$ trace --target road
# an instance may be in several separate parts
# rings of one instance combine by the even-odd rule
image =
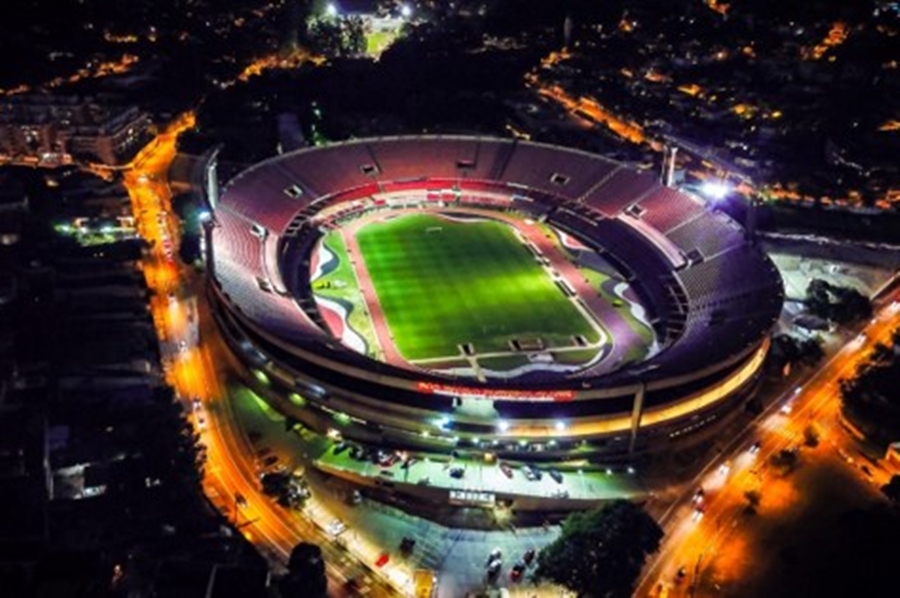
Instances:
[[[750,426],[704,467],[693,483],[687,486],[684,493],[661,518],[660,523],[666,533],[661,549],[648,562],[636,587],[635,596],[697,596],[696,584],[704,564],[741,536],[743,526],[752,524],[745,514],[750,502],[747,492],[758,493],[766,502],[783,506],[796,498],[797,489],[788,484],[772,484],[779,475],[779,466],[773,464],[784,451],[796,451],[802,455],[807,427],[813,426],[825,451],[855,470],[863,483],[871,483],[873,490],[887,481],[889,475],[876,464],[859,459],[858,441],[839,422],[840,405],[839,380],[851,377],[876,343],[888,343],[893,330],[900,324],[900,311],[895,296],[891,296],[858,336],[848,343],[801,386],[789,391],[772,405]],[[695,493],[698,488],[703,488],[703,497],[697,500]],[[759,449],[755,455],[750,449],[757,441]],[[865,464],[871,475],[860,469]],[[782,492],[784,496],[773,496],[772,492]]]
[[[138,154],[124,175],[139,233],[151,245],[143,260],[145,277],[152,292],[151,310],[161,343],[167,380],[174,387],[205,447],[207,459],[203,487],[210,500],[270,562],[276,570],[283,571],[292,547],[302,541],[314,542],[322,548],[327,567],[330,595],[345,596],[344,583],[351,577],[362,579],[371,596],[395,596],[401,594],[393,585],[366,572],[366,567],[348,551],[335,544],[306,516],[285,510],[262,493],[258,481],[259,472],[249,442],[233,421],[223,365],[223,348],[203,298],[203,280],[179,265],[177,256],[180,230],[172,213],[167,171],[175,155],[178,134],[194,126],[194,114],[188,113],[178,119]]]

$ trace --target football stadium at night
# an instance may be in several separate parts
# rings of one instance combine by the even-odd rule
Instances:
[[[708,434],[744,401],[758,380],[784,294],[777,269],[732,219],[692,196],[661,185],[655,177],[597,155],[530,142],[462,136],[357,139],[278,156],[249,168],[228,182],[216,198],[208,240],[212,303],[222,332],[256,388],[279,411],[318,432],[377,446],[448,452],[458,450],[556,459],[574,453],[615,457],[656,450]]]

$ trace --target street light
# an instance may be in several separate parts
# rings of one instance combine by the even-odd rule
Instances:
[[[338,9],[334,3],[329,3],[326,7],[326,14],[330,17],[336,17],[338,13]]]
[[[410,6],[405,4],[401,6],[400,11],[401,16],[405,19],[408,19],[412,14],[412,10]]]

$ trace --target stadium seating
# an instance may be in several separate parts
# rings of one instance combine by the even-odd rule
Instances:
[[[460,156],[470,155],[472,152],[466,152],[466,146],[472,146],[475,142],[461,138],[415,138],[397,139],[387,143],[370,142],[369,146],[376,158],[381,170],[379,178],[385,181],[393,181],[422,178],[458,178],[462,174],[457,161]]]
[[[283,158],[289,165],[290,171],[302,173],[302,178],[313,188],[324,194],[330,194],[372,183],[378,170],[366,175],[362,167],[373,167],[377,169],[378,165],[367,144],[363,142],[352,141],[322,148],[318,148],[313,151],[306,150],[287,155]]]
[[[581,202],[609,217],[615,217],[620,211],[639,199],[650,190],[659,187],[654,177],[650,175],[632,170],[619,170],[604,184],[590,192]]]
[[[720,220],[717,226],[713,215],[703,218],[695,218],[684,222],[669,231],[667,237],[686,253],[694,249],[698,250],[704,257],[710,258],[733,247],[745,243],[745,239],[742,231]]]
[[[570,197],[578,197],[586,191],[597,181],[616,167],[616,163],[596,156],[574,151],[565,151],[549,146],[519,144],[511,155],[502,175],[502,180],[512,182],[532,188]]]
[[[284,172],[258,166],[242,174],[229,184],[222,196],[221,203],[229,209],[258,224],[277,235],[281,235],[295,214],[307,206],[315,198],[304,194],[295,198],[286,194],[285,190],[296,184]]]
[[[699,216],[705,211],[702,205],[688,196],[666,187],[662,187],[647,195],[638,205],[644,210],[640,218],[661,232],[665,233],[674,227]]]

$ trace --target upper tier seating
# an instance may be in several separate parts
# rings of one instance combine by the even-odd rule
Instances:
[[[585,196],[583,203],[609,217],[614,217],[623,209],[640,198],[654,187],[660,187],[652,175],[630,170],[619,170],[613,174],[606,183],[595,189]]]
[[[276,235],[281,235],[295,214],[309,205],[316,197],[305,193],[295,197],[290,196],[286,191],[296,184],[282,170],[266,168],[259,166],[243,173],[229,184],[222,196],[223,205],[250,220],[257,223]]]
[[[568,197],[578,197],[589,189],[594,184],[618,165],[614,162],[579,152],[565,151],[546,146],[519,144],[513,152],[503,174],[503,180],[512,182],[536,189],[544,190]]]
[[[685,221],[681,224],[671,229],[666,236],[687,254],[696,248],[705,258],[710,258],[731,248],[745,243],[745,239],[742,231],[718,216],[718,225],[714,224],[713,219],[717,216],[709,216],[705,218],[697,218]]]
[[[684,194],[667,187],[661,187],[644,198],[638,205],[644,210],[640,218],[658,230],[664,233],[677,226],[698,216],[704,212],[703,205]]]

